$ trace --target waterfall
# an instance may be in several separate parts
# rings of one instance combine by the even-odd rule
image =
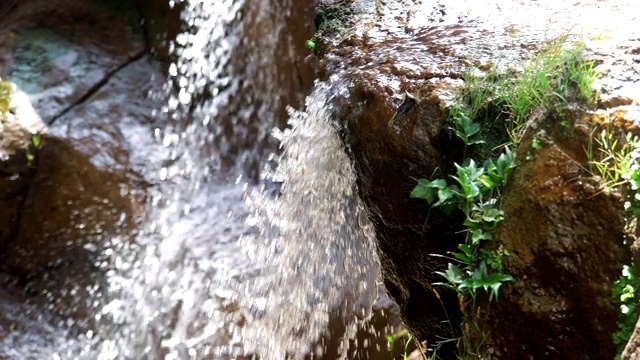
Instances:
[[[281,8],[264,1],[249,5],[242,1],[226,0],[213,6],[197,1],[186,1],[183,18],[190,31],[178,36],[173,48],[179,59],[170,66],[165,105],[155,116],[169,118],[168,126],[153,131],[168,153],[157,177],[159,181],[149,194],[148,218],[133,242],[116,241],[106,249],[104,308],[94,316],[100,326],[56,353],[56,358],[113,359],[217,359],[251,357],[276,360],[323,355],[323,336],[328,334],[331,321],[339,320],[344,328],[338,336],[344,336],[341,354],[346,355],[350,338],[367,319],[378,292],[376,282],[379,272],[373,239],[373,229],[356,194],[353,170],[335,131],[329,102],[333,96],[348,96],[346,84],[336,79],[317,83],[303,110],[290,109],[287,129],[278,131],[275,112],[283,91],[272,87],[279,76],[269,69],[289,2]],[[247,181],[245,175],[255,168],[262,169],[259,181]]]
[[[267,358],[284,359],[287,353],[299,358],[311,350],[307,347],[328,329],[331,313],[345,307],[351,318],[346,321],[365,320],[377,295],[375,280],[379,272],[373,240],[373,228],[366,216],[356,193],[353,170],[333,127],[329,108],[329,98],[336,94],[346,96],[346,86],[337,80],[335,84],[317,83],[313,93],[307,98],[306,111],[290,111],[289,129],[275,132],[283,150],[273,171],[266,170],[265,180],[282,184],[278,196],[274,197],[264,190],[254,189],[247,200],[254,211],[249,220],[260,230],[255,237],[247,236],[241,241],[263,271],[245,285],[245,294],[252,310],[250,324],[244,331],[245,339],[257,343],[258,354],[272,354]]]

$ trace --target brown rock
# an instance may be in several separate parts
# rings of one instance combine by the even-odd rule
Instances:
[[[457,228],[455,223],[434,217],[427,224],[427,212],[423,203],[408,196],[415,184],[415,178],[428,177],[439,169],[448,168],[448,154],[443,154],[439,147],[444,136],[441,132],[444,126],[440,100],[434,96],[426,96],[411,110],[390,127],[389,122],[393,116],[394,110],[385,91],[372,78],[362,77],[355,81],[354,96],[348,104],[343,104],[342,113],[346,123],[347,142],[354,160],[361,196],[370,211],[370,217],[376,227],[384,283],[389,293],[399,305],[405,321],[415,336],[435,342],[438,336],[449,334],[449,325],[444,322],[448,319],[455,322],[460,318],[455,294],[442,288],[436,288],[432,284],[440,280],[434,271],[444,268],[446,261],[433,254],[443,254],[455,249],[456,242],[450,240]]]
[[[462,148],[447,129],[446,109],[450,104],[452,89],[460,85],[462,76],[469,69],[477,73],[492,68],[508,69],[533,55],[544,43],[539,30],[500,22],[499,16],[486,22],[463,22],[466,16],[443,2],[376,2],[375,10],[356,0],[363,12],[351,29],[328,41],[333,48],[322,60],[324,78],[344,79],[350,94],[335,99],[336,117],[342,121],[341,135],[355,166],[360,194],[376,229],[383,278],[388,291],[400,307],[403,318],[413,334],[431,347],[440,339],[453,337],[448,320],[455,331],[461,318],[455,294],[431,284],[443,280],[433,273],[442,269],[448,261],[443,257],[461,241],[462,218],[439,216],[435,211],[427,218],[428,209],[424,202],[408,198],[418,178],[447,177],[451,172],[453,162],[462,162]],[[550,116],[531,126],[518,152],[520,164],[507,191],[505,203],[507,217],[494,242],[516,252],[508,261],[508,272],[516,278],[515,284],[505,286],[498,302],[479,314],[478,321],[492,331],[486,347],[489,358],[514,359],[529,355],[538,358],[612,358],[615,350],[610,336],[616,328],[618,311],[610,300],[612,283],[618,278],[622,264],[629,262],[629,253],[622,242],[625,235],[621,197],[614,193],[601,191],[600,181],[584,170],[587,139],[593,118],[577,111],[573,116],[574,129],[558,127],[562,120]],[[608,54],[597,59],[607,71],[600,86],[608,95],[598,104],[621,107],[600,117],[627,119],[637,105],[633,92],[636,83],[629,82],[620,90],[620,82],[636,73],[637,64],[627,58],[624,64]],[[544,148],[533,153],[533,161],[524,161],[530,151],[534,135],[544,142]],[[405,113],[401,110],[405,92],[415,95],[416,104]],[[437,354],[446,359],[455,357],[446,350]],[[563,11],[562,16],[575,16],[571,12]],[[531,11],[540,11],[532,4]]]
[[[621,360],[633,360],[640,359],[640,319],[635,327],[634,331],[632,334],[630,339],[621,355]]]
[[[590,359],[612,359],[617,351],[610,336],[616,330],[619,310],[611,300],[612,284],[619,277],[623,264],[629,262],[629,252],[624,244],[625,232],[624,212],[620,195],[603,189],[600,180],[585,170],[584,153],[588,138],[556,125],[560,122],[549,114],[540,114],[538,118],[532,120],[518,148],[518,165],[507,187],[504,203],[505,219],[498,228],[493,245],[509,249],[514,254],[505,258],[505,272],[514,276],[515,282],[504,285],[499,301],[487,304],[485,299],[476,307],[468,306],[468,313],[477,315],[470,323],[479,325],[480,332],[476,332],[474,326],[469,326],[471,338],[484,347],[483,353],[486,359],[513,359],[526,354],[535,358]],[[542,149],[536,150],[530,146],[534,138],[542,142]],[[490,334],[483,344],[485,334]]]
[[[27,158],[27,149],[31,143],[33,134],[42,129],[43,125],[37,116],[29,106],[25,94],[18,93],[13,96],[10,112],[6,114],[0,114],[0,251],[4,250],[10,241],[17,233],[19,219],[22,207],[26,198],[30,182],[35,172],[35,168]]]
[[[158,88],[162,76],[158,66],[145,57],[146,45],[134,2],[115,6],[117,2],[46,2],[22,1],[15,7],[0,9],[7,12],[0,35],[0,44],[5,55],[0,63],[0,73],[18,83],[24,92],[16,93],[14,106],[9,117],[13,122],[2,120],[5,132],[0,132],[0,270],[5,276],[0,283],[6,289],[10,288],[37,306],[41,314],[60,313],[81,329],[95,316],[87,310],[98,305],[103,273],[100,264],[105,260],[104,249],[113,242],[129,241],[143,212],[147,184],[140,174],[141,167],[158,165],[165,152],[154,141],[149,130],[149,117],[158,104],[148,97],[148,91],[154,86]],[[34,132],[43,132],[40,150],[31,145]],[[132,143],[144,150],[131,156]],[[25,149],[28,145],[34,160],[28,160]],[[52,124],[44,130],[40,118]]]
[[[15,274],[32,275],[49,267],[58,266],[62,263],[86,258],[87,247],[92,244],[98,249],[107,236],[126,235],[131,229],[139,212],[136,208],[136,198],[131,196],[132,180],[124,174],[96,169],[85,154],[79,152],[61,138],[43,138],[43,145],[34,161],[36,168],[20,213],[17,231],[14,238],[9,242],[3,255],[5,265]]]

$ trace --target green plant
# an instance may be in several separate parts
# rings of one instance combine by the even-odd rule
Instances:
[[[536,150],[541,150],[542,148],[542,143],[540,139],[534,138],[532,142],[532,148]]]
[[[599,74],[595,71],[594,62],[584,60],[583,56],[584,48],[580,45],[576,45],[571,48],[564,48],[564,39],[552,43],[549,47],[538,53],[529,63],[520,77],[514,80],[510,90],[502,92],[501,99],[506,104],[511,120],[510,131],[513,137],[517,137],[518,133],[525,121],[535,108],[553,108],[553,103],[559,99],[564,105],[571,99],[579,100],[590,105],[594,103],[596,94],[593,85]]]
[[[617,137],[614,133],[606,129],[602,129],[598,137],[592,132],[589,138],[588,146],[585,150],[588,158],[588,168],[589,172],[602,178],[604,188],[610,189],[614,189],[626,184],[631,185],[634,192],[636,184],[634,180],[637,173],[638,162],[640,157],[640,140],[630,132],[622,138]]]
[[[424,179],[418,180],[418,184],[410,194],[412,198],[424,199],[434,208],[441,208],[444,213],[448,214],[457,209],[464,213],[465,219],[463,224],[466,228],[465,242],[457,246],[460,251],[451,253],[459,261],[460,266],[450,263],[446,271],[439,273],[448,281],[439,284],[453,289],[463,296],[469,295],[474,300],[480,288],[489,293],[490,299],[497,298],[502,282],[514,280],[510,275],[502,273],[501,258],[506,252],[480,249],[484,242],[491,240],[497,225],[505,217],[500,207],[501,190],[514,166],[515,156],[507,147],[502,155],[494,162],[488,159],[483,166],[479,166],[471,159],[465,167],[455,163],[458,175],[453,177],[455,184],[447,184],[446,179],[436,179],[431,181]]]
[[[594,69],[594,63],[584,60],[582,46],[564,47],[566,37],[552,43],[531,59],[520,73],[514,72],[497,73],[497,66],[487,72],[470,71],[463,75],[464,85],[459,90],[449,111],[452,133],[463,142],[464,149],[461,163],[455,163],[455,174],[450,178],[420,179],[409,196],[426,200],[431,209],[438,209],[448,216],[456,210],[464,214],[464,241],[458,245],[458,251],[452,252],[452,260],[445,271],[438,272],[445,280],[436,284],[454,289],[462,300],[471,300],[470,308],[474,308],[479,290],[489,294],[489,302],[498,298],[500,288],[505,282],[514,281],[513,277],[504,273],[502,259],[511,253],[506,249],[487,246],[504,215],[501,209],[503,189],[515,164],[515,157],[509,148],[517,145],[525,122],[536,108],[558,113],[563,128],[569,129],[571,125],[562,111],[568,102],[575,100],[593,104],[595,100],[594,81],[598,75]],[[476,332],[482,335],[479,343],[473,344],[464,336],[460,339],[447,339],[442,342],[457,341],[463,356],[477,354],[487,336],[469,316],[465,316],[463,326],[475,326]],[[543,142],[537,138],[531,143],[532,150],[525,155],[528,160],[533,158],[532,152],[542,150]],[[479,165],[473,158],[489,159]],[[471,148],[471,156],[467,157],[467,148]]]
[[[469,71],[463,75],[464,83],[455,98],[454,105],[449,109],[453,132],[465,145],[464,157],[466,157],[466,146],[482,145],[473,149],[476,154],[484,158],[496,156],[495,149],[506,143],[517,144],[523,126],[526,120],[536,108],[555,111],[561,119],[561,125],[566,128],[570,128],[570,124],[562,112],[563,107],[571,100],[577,100],[590,105],[595,102],[596,95],[593,85],[598,74],[595,70],[593,61],[586,61],[583,57],[583,48],[579,45],[564,48],[566,38],[561,38],[542,50],[527,63],[522,72],[498,72],[497,66],[483,74],[475,70]],[[534,148],[542,143],[533,143]]]
[[[619,191],[625,195],[624,207],[628,214],[637,221],[640,217],[640,140],[637,136],[627,133],[624,137],[618,136],[612,131],[605,128],[601,130],[599,136],[595,136],[595,131],[591,134],[586,152],[588,160],[588,170],[593,174],[601,177],[603,190],[612,191]],[[612,290],[613,301],[620,306],[620,313],[618,323],[618,329],[613,335],[613,341],[618,351],[616,358],[618,360],[633,332],[638,318],[637,304],[638,300],[637,291],[640,287],[640,280],[637,275],[637,269],[633,263],[629,265],[624,265],[621,277],[614,284]]]
[[[315,52],[316,48],[316,37],[314,36],[313,38],[306,40],[305,45],[311,52]]]
[[[638,313],[637,304],[639,299],[637,293],[640,288],[640,280],[637,275],[637,271],[634,264],[629,265],[624,265],[621,277],[614,284],[612,294],[613,301],[620,307],[620,317],[618,323],[618,329],[613,335],[613,341],[619,351],[615,359],[620,359],[620,355],[624,349],[634,330],[638,317]]]
[[[404,360],[407,360],[408,356],[408,352],[409,346],[413,338],[410,334],[405,343],[403,357]]]
[[[409,347],[413,339],[413,337],[406,328],[403,328],[391,335],[384,335],[387,340],[387,350],[392,353],[395,349],[395,342],[401,339],[404,340],[404,346],[403,359],[407,359],[409,355]]]
[[[26,155],[28,161],[31,162],[35,160],[35,152],[40,149],[42,144],[41,141],[42,141],[41,136],[39,133],[37,133],[31,136],[31,143],[27,145],[25,149]]]
[[[480,124],[473,121],[468,115],[461,111],[457,111],[453,116],[455,121],[455,125],[452,129],[458,138],[459,138],[464,142],[465,146],[484,143],[484,140],[472,140],[471,138],[475,135],[480,131]]]

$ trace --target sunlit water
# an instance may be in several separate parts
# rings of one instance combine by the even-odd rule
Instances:
[[[197,1],[187,2],[183,18],[193,31],[179,35],[173,48],[180,58],[169,67],[168,100],[155,116],[169,116],[169,126],[154,131],[158,141],[171,153],[158,175],[159,183],[150,193],[148,221],[133,243],[116,243],[107,249],[107,282],[102,307],[95,316],[100,327],[67,344],[56,358],[139,359],[235,358],[256,355],[262,359],[300,358],[310,353],[321,355],[320,336],[327,332],[331,314],[340,310],[349,335],[354,333],[358,323],[366,320],[377,294],[378,265],[373,245],[372,229],[355,194],[353,171],[334,129],[326,104],[329,97],[347,91],[343,84],[317,84],[304,112],[291,110],[288,129],[276,132],[276,109],[280,90],[270,87],[275,81],[271,64],[284,10],[263,0],[249,6],[235,0],[208,5]],[[249,26],[259,28],[260,43],[250,44],[251,57],[236,67],[238,47]],[[242,176],[256,162],[265,168],[258,185]],[[244,97],[241,109],[224,110],[240,96]],[[279,154],[268,155],[277,148],[268,145],[280,142]]]
[[[169,77],[155,116],[170,120],[167,126],[150,131],[167,152],[148,200],[148,219],[132,243],[113,238],[104,250],[106,285],[98,295],[95,317],[97,329],[65,337],[44,319],[25,336],[3,341],[24,345],[32,358],[83,359],[221,359],[257,356],[262,359],[300,358],[324,352],[319,340],[327,330],[332,315],[342,318],[349,338],[366,318],[377,295],[378,264],[373,242],[373,230],[356,195],[353,171],[336,133],[329,100],[335,96],[348,97],[347,85],[336,78],[317,83],[303,110],[291,110],[287,130],[276,130],[278,101],[284,94],[273,86],[277,76],[272,70],[276,40],[283,30],[282,23],[291,1],[282,1],[279,6],[267,1],[221,0],[209,3],[192,0],[186,2],[183,17],[192,30],[177,37],[173,49],[178,59],[169,69]],[[451,3],[466,10],[449,10],[442,24],[455,23],[466,16],[489,18],[497,12],[504,24],[527,22],[517,2],[488,2],[472,12],[467,1]],[[393,17],[403,9],[400,2],[385,2],[383,9],[387,26],[405,31],[405,24],[394,24]],[[416,15],[407,26],[416,28],[429,25]],[[254,168],[262,169],[259,182],[246,176]],[[13,358],[25,358],[23,347],[7,352]],[[433,7],[426,2],[414,12],[424,11],[426,20]],[[548,21],[543,27],[552,28],[562,21]],[[375,39],[376,27],[366,27]],[[18,322],[33,323],[29,317]],[[24,313],[32,312],[25,304]]]

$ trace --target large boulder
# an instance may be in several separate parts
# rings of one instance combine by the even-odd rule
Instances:
[[[445,269],[452,251],[462,240],[462,218],[443,216],[429,210],[425,203],[408,197],[418,178],[446,177],[454,162],[463,162],[464,147],[451,133],[448,111],[455,91],[463,84],[463,75],[472,72],[480,76],[490,69],[515,72],[551,38],[570,34],[557,27],[538,30],[546,25],[536,22],[550,10],[559,21],[579,21],[580,17],[562,4],[547,6],[494,3],[463,10],[458,2],[347,2],[325,2],[345,4],[360,12],[349,24],[350,28],[321,41],[328,51],[322,60],[323,76],[331,82],[341,78],[348,90],[335,97],[333,104],[342,139],[354,163],[360,193],[376,230],[383,277],[387,290],[400,307],[403,318],[413,334],[433,349],[439,340],[460,336],[461,309],[468,314],[471,308],[448,289],[433,284],[444,280],[436,272]],[[484,321],[493,323],[486,351],[492,350],[494,357],[508,359],[526,355],[574,358],[610,358],[615,348],[610,337],[615,330],[618,311],[610,299],[612,284],[619,276],[623,264],[629,262],[629,251],[624,246],[624,226],[621,196],[601,190],[599,179],[585,172],[585,149],[590,129],[596,123],[587,112],[573,114],[572,136],[559,135],[560,121],[550,113],[542,113],[528,131],[546,129],[548,140],[532,162],[523,161],[531,154],[531,134],[525,137],[518,151],[521,166],[514,175],[505,199],[506,221],[498,232],[495,244],[515,251],[507,260],[516,282],[506,285],[497,305],[492,303]],[[575,39],[593,38],[587,45],[603,76],[599,106],[604,110],[634,103],[630,96],[638,74],[633,61],[618,61],[633,54],[632,35],[620,30],[618,39],[607,44],[599,41],[599,30],[618,27],[619,22],[602,22],[599,29],[574,26]],[[614,13],[627,20],[621,7],[598,8],[589,6],[588,11]],[[512,7],[522,13],[539,15],[515,19],[506,15]],[[437,356],[453,358],[455,349],[441,348]]]
[[[498,228],[493,245],[508,249],[513,253],[504,260],[505,271],[516,279],[514,283],[505,286],[498,300],[490,304],[485,300],[466,308],[476,327],[469,327],[467,335],[482,349],[485,359],[509,359],[525,354],[535,357],[598,359],[612,359],[617,352],[611,336],[616,330],[620,310],[611,300],[613,283],[620,275],[623,264],[631,262],[629,248],[625,244],[625,213],[621,194],[612,190],[603,189],[602,178],[590,172],[586,154],[591,134],[588,130],[598,125],[590,115],[578,112],[569,116],[574,120],[573,127],[562,126],[555,115],[544,113],[531,120],[519,146],[517,166],[506,190],[504,203],[505,219]],[[537,151],[532,146],[534,138],[542,145]]]
[[[442,280],[435,272],[446,268],[448,251],[455,250],[462,237],[458,232],[463,219],[431,216],[427,222],[428,209],[423,202],[408,197],[418,178],[427,178],[435,175],[446,176],[443,170],[451,168],[454,161],[460,161],[463,153],[462,144],[453,138],[448,128],[447,108],[454,89],[461,84],[461,76],[472,67],[489,68],[493,66],[489,54],[514,60],[523,59],[529,51],[523,46],[507,51],[497,43],[473,44],[471,40],[479,36],[496,36],[491,30],[463,26],[437,12],[427,14],[435,19],[457,23],[444,26],[422,26],[417,21],[424,13],[408,12],[408,20],[404,26],[396,22],[398,8],[390,4],[388,9],[381,5],[370,13],[359,14],[360,21],[339,37],[340,41],[323,40],[334,47],[322,61],[325,77],[336,74],[345,81],[350,90],[348,96],[335,98],[336,115],[341,121],[343,140],[354,162],[359,190],[376,230],[383,279],[387,290],[400,307],[403,318],[413,335],[432,345],[441,339],[454,336],[450,330],[459,328],[461,317],[457,296],[453,291],[432,285]],[[398,116],[396,112],[403,103],[409,105],[408,111]],[[439,351],[440,356],[453,356],[453,348]],[[355,2],[354,6],[361,11],[367,11],[366,3]],[[539,45],[532,39],[525,47],[534,49]]]

